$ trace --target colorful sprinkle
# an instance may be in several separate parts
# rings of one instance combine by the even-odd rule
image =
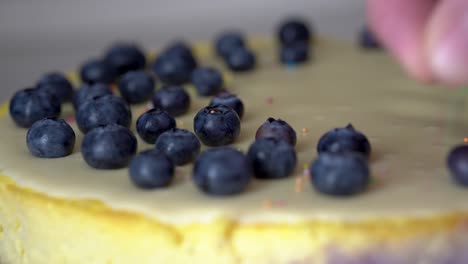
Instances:
[[[309,168],[309,164],[305,163],[303,165],[303,169],[306,170],[310,169]]]
[[[72,116],[68,117],[67,116],[66,121],[67,123],[71,124],[75,122],[75,118]]]
[[[465,137],[463,140],[464,143],[468,143],[468,137]]]
[[[267,199],[263,201],[263,207],[266,209],[271,209],[273,205],[271,200],[269,199]]]
[[[270,105],[273,104],[273,98],[272,97],[268,97],[266,100],[266,103]]]
[[[154,106],[152,102],[150,102],[145,105],[146,110],[149,110],[154,108]]]
[[[286,207],[287,205],[287,203],[283,200],[276,200],[278,201],[274,201],[274,207],[281,208]]]
[[[308,133],[308,128],[302,128],[302,134],[305,135]]]
[[[303,190],[303,178],[301,177],[296,177],[295,182],[295,192],[297,193],[301,193]]]

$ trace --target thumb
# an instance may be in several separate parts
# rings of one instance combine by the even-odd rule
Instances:
[[[433,75],[439,81],[453,85],[468,84],[468,1],[464,0],[444,0],[439,3],[434,12],[429,22],[426,33],[427,40],[426,52]]]

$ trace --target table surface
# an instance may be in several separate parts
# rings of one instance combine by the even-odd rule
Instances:
[[[99,55],[103,49],[118,40],[129,40],[138,42],[147,49],[157,48],[174,39],[181,38],[190,40],[203,39],[212,39],[219,32],[228,29],[238,29],[250,34],[272,35],[277,25],[282,19],[292,15],[300,15],[314,22],[317,32],[339,38],[352,39],[365,21],[365,0],[245,0],[227,1],[205,0],[190,1],[174,0],[137,0],[133,1],[117,0],[38,0],[34,1],[24,0],[0,0],[0,101],[8,100],[15,91],[33,85],[42,73],[54,70],[67,71],[76,69],[86,59]]]

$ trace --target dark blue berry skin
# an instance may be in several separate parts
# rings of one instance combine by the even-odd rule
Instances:
[[[217,94],[211,101],[209,105],[225,105],[231,107],[238,115],[240,119],[243,117],[244,113],[244,105],[240,98],[235,95],[225,91]]]
[[[378,42],[372,32],[366,27],[360,32],[359,37],[359,44],[362,48],[371,50],[374,49],[380,49],[381,47],[380,43]]]
[[[122,98],[111,95],[104,95],[106,96],[97,97],[84,102],[78,109],[76,116],[76,121],[79,128],[84,134],[97,127],[113,124],[117,124],[126,127],[130,127],[132,116],[130,108]]]
[[[298,18],[294,18],[289,20],[282,23],[279,28],[278,32],[278,36],[280,43],[284,46],[300,42],[310,43],[312,39],[312,33],[308,26],[306,22]]]
[[[165,52],[158,56],[154,62],[153,66],[153,70],[156,75],[163,83],[168,84],[173,84],[178,85],[183,84],[190,81],[190,79],[192,72],[195,68],[194,61],[178,53],[173,51],[174,52]]]
[[[215,48],[216,52],[219,56],[223,58],[227,58],[228,54],[234,50],[238,48],[244,48],[246,47],[244,39],[244,37],[241,33],[237,32],[227,32],[220,34],[215,40]]]
[[[96,83],[98,84],[90,85],[85,84],[80,87],[74,94],[72,102],[75,109],[76,110],[85,102],[96,97],[98,97],[106,95],[112,95],[112,92],[110,87],[106,84]]]
[[[73,87],[69,80],[62,74],[57,72],[50,72],[52,73],[45,74],[39,81],[36,86],[38,90],[46,91],[52,94],[58,98],[62,102],[66,102],[71,100],[73,95]]]
[[[174,165],[170,159],[162,152],[157,150],[147,150],[136,155],[129,164],[129,172],[130,178],[134,185],[142,189],[146,189],[146,190],[166,187],[171,183],[174,177]]]
[[[273,138],[284,141],[288,143],[293,146],[296,144],[297,138],[296,133],[292,127],[286,122],[280,119],[275,119],[270,117],[259,127],[257,131],[255,136],[256,140],[264,138]]]
[[[310,169],[311,179],[312,184],[316,190],[322,193],[335,196],[351,196],[363,192],[369,184],[370,178],[370,174],[367,159],[359,153],[347,152],[342,153],[322,153],[316,160],[312,162]]]
[[[369,141],[366,136],[359,131],[354,129],[354,128],[350,123],[346,127],[340,128],[335,128],[331,130],[326,133],[320,138],[318,143],[317,148],[318,153],[329,152],[358,152],[365,156],[365,157],[369,157],[371,150],[371,146]]]
[[[83,64],[80,70],[80,75],[81,79],[84,83],[91,84],[99,83],[110,84],[115,80],[117,76],[117,72],[113,66],[105,60],[100,60],[94,59],[88,61]]]
[[[104,60],[110,64],[116,71],[118,75],[122,75],[130,71],[135,71],[144,69],[146,65],[146,59],[144,53],[141,48],[134,44],[128,43],[117,43],[108,50],[104,56]]]
[[[194,85],[199,95],[204,96],[208,96],[213,95],[220,91],[224,84],[223,79],[221,72],[214,68],[210,67],[201,67],[196,69],[192,72],[192,76],[191,78]]]
[[[308,44],[303,42],[299,42],[297,43],[289,44],[280,48],[280,59],[281,63],[286,64],[298,64],[306,62],[309,58],[309,49],[310,49]]]
[[[129,129],[125,127],[115,124],[98,127],[92,130],[84,136],[81,148],[81,152],[84,159],[90,167],[98,169],[118,169],[127,166],[130,161],[135,154],[137,149],[137,139]]]
[[[147,73],[143,71],[132,71],[126,73],[120,80],[118,85],[121,96],[128,102],[131,104],[136,104],[144,102],[150,99],[154,92],[155,86],[155,82],[152,76]]]
[[[141,138],[146,142],[150,144],[154,144],[160,135],[164,132],[171,129],[176,127],[176,123],[175,119],[166,112],[159,109],[150,109],[139,117],[136,124],[137,131]]]
[[[199,139],[207,146],[218,146],[227,145],[233,143],[240,133],[240,119],[236,112],[230,107],[223,105],[215,105],[213,106],[208,106],[200,110],[194,118],[194,130]]]
[[[51,94],[40,90],[29,88],[16,92],[10,101],[9,108],[10,115],[17,125],[21,127],[27,128],[37,121],[47,117],[58,117],[61,112],[61,104],[59,99]]]
[[[152,99],[154,108],[158,108],[168,112],[171,116],[176,117],[185,114],[189,110],[190,106],[190,102],[191,102],[189,94],[180,86],[173,85],[169,85],[162,88],[155,93]]]
[[[468,186],[468,145],[460,145],[453,148],[450,152],[447,158],[447,165],[455,182],[463,186]]]
[[[193,169],[193,179],[198,188],[205,193],[216,196],[225,196],[238,194],[246,190],[251,179],[252,172],[251,165],[247,157],[240,152],[230,147],[219,147],[210,149],[202,153],[195,162]]]
[[[42,158],[57,158],[66,156],[72,153],[75,143],[75,134],[73,130],[63,119],[51,118],[45,118],[34,123],[28,131],[26,139],[28,148],[33,155]]]
[[[190,46],[186,43],[182,41],[177,41],[171,44],[163,50],[163,53],[172,56],[177,56],[183,58],[184,60],[191,69],[195,69],[198,65]]]
[[[253,167],[254,174],[257,178],[266,179],[275,179],[287,177],[295,168],[297,161],[296,153],[293,146],[284,141],[271,138],[263,138],[255,141],[250,147],[248,153],[248,157]]]
[[[226,59],[226,63],[229,69],[235,72],[244,72],[249,71],[255,68],[256,60],[255,56],[253,52],[247,49],[243,48],[239,48],[232,51],[228,54]]]
[[[156,142],[156,149],[163,151],[173,162],[176,165],[184,165],[193,161],[200,152],[200,143],[196,136],[191,132],[187,130],[183,129],[174,128],[165,132],[160,135]]]

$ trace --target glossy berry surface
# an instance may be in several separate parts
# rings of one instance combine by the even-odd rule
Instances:
[[[80,106],[76,114],[76,121],[79,128],[84,134],[97,127],[113,124],[117,124],[126,127],[130,127],[132,116],[130,109],[126,102],[122,98],[111,95],[104,95],[106,96],[96,97],[85,102]]]
[[[40,90],[29,88],[16,92],[10,101],[9,108],[10,115],[17,125],[21,127],[27,128],[37,121],[47,117],[58,117],[61,112],[61,107],[60,100],[51,94]]]
[[[198,188],[205,193],[212,195],[221,196],[233,195],[238,194],[246,190],[251,179],[252,172],[250,164],[247,157],[242,153],[230,147],[219,147],[210,149],[202,153],[195,162],[193,169],[193,179]]]
[[[136,138],[128,128],[115,124],[111,125],[98,127],[92,130],[84,136],[81,148],[82,155],[87,164],[93,168],[100,169],[115,169],[127,166],[130,161],[135,154],[137,149],[137,142]]]
[[[189,110],[190,106],[190,102],[191,102],[189,94],[180,86],[172,85],[163,87],[154,94],[152,99],[154,108],[158,108],[163,110],[167,112],[172,116],[176,117],[185,114]]]
[[[107,95],[112,95],[112,92],[110,87],[106,84],[97,83],[97,84],[90,85],[86,84],[82,85],[74,94],[72,102],[75,109],[76,110],[85,102],[96,97]]]
[[[175,119],[166,112],[162,110],[158,109],[151,109],[144,113],[137,119],[136,128],[139,135],[144,141],[150,144],[154,144],[160,135],[164,132],[171,129],[176,127],[176,123]]]
[[[367,49],[380,49],[381,47],[380,43],[377,40],[372,32],[366,27],[360,32],[359,37],[359,44],[362,48]]]
[[[192,71],[196,68],[196,64],[191,56],[184,56],[183,53],[175,52],[176,51],[168,52],[166,51],[159,55],[156,59],[153,65],[153,70],[158,77],[163,83],[168,84],[178,85],[183,84],[190,81]]]
[[[244,105],[240,98],[235,95],[225,91],[219,93],[215,96],[211,100],[209,105],[225,105],[231,107],[238,114],[239,118],[242,118],[244,114]]]
[[[66,156],[72,153],[75,143],[76,138],[73,130],[63,119],[51,118],[45,118],[34,123],[28,131],[26,138],[27,145],[30,152],[35,156],[43,158],[57,158]]]
[[[183,129],[173,128],[161,134],[157,140],[155,145],[157,149],[163,152],[172,160],[175,165],[184,165],[193,161],[200,152],[200,143],[197,137],[191,132],[187,130]]]
[[[166,47],[163,51],[163,53],[172,56],[178,56],[184,59],[184,60],[191,69],[195,69],[197,66],[197,62],[192,50],[189,44],[183,41],[175,41]]]
[[[235,72],[244,72],[249,71],[255,68],[256,60],[255,54],[251,51],[245,48],[239,48],[232,51],[228,54],[226,59],[226,63],[230,70],[234,71]]]
[[[233,143],[240,133],[240,119],[236,112],[230,107],[223,105],[215,105],[213,106],[208,106],[200,110],[196,115],[194,119],[194,130],[199,139],[207,146],[220,146]]]
[[[453,148],[450,152],[447,158],[447,165],[450,172],[455,182],[463,186],[468,186],[468,145],[460,145]]]
[[[146,62],[145,54],[141,48],[135,44],[127,43],[118,43],[111,46],[104,56],[104,60],[112,66],[116,71],[117,75],[122,75],[130,71],[144,70]]]
[[[50,93],[56,97],[62,102],[66,102],[71,100],[73,95],[73,87],[69,80],[62,74],[57,72],[51,72],[43,75],[36,85],[36,89]]]
[[[317,191],[325,194],[337,196],[348,196],[357,194],[363,192],[369,184],[370,179],[368,163],[365,157],[358,153],[348,152],[342,153],[322,153],[316,160],[312,162],[310,169],[311,179],[312,184]]]
[[[297,43],[289,44],[280,48],[280,59],[281,63],[286,64],[298,64],[306,62],[309,58],[309,49],[310,49],[308,44],[303,42],[301,42]]]
[[[255,141],[250,147],[248,153],[248,157],[253,167],[254,174],[257,178],[268,179],[284,178],[291,174],[295,167],[297,162],[297,157],[293,146],[284,141],[271,138],[264,138]]]
[[[192,82],[196,89],[199,95],[206,96],[213,95],[220,91],[224,84],[223,79],[221,72],[214,68],[210,67],[201,67],[196,69],[192,72],[192,76],[191,78]]]
[[[100,83],[109,84],[113,82],[117,77],[117,72],[111,64],[103,60],[93,59],[88,61],[83,64],[80,70],[80,74],[81,80],[85,83],[91,84]]]
[[[155,88],[155,82],[152,76],[147,73],[143,71],[130,71],[125,74],[120,80],[118,86],[121,95],[125,100],[131,104],[136,104],[144,102],[152,98]]]
[[[245,48],[245,43],[243,35],[239,32],[225,32],[221,34],[215,39],[215,49],[217,54],[221,57],[226,58],[229,54],[229,53],[238,48]]]
[[[275,119],[270,117],[259,127],[257,131],[255,136],[256,140],[263,138],[273,138],[284,141],[294,146],[296,144],[297,138],[296,133],[292,127],[286,122],[280,119]]]
[[[318,153],[329,152],[358,152],[367,157],[371,154],[371,146],[369,141],[365,135],[359,131],[354,128],[350,123],[346,127],[340,128],[335,128],[327,132],[320,138],[318,143],[317,148]]]
[[[170,159],[162,152],[157,150],[148,150],[137,154],[130,163],[129,168],[129,172],[130,178],[134,185],[143,189],[152,189],[165,187],[170,184],[174,177],[174,165]]]
[[[295,18],[284,22],[280,25],[278,32],[278,36],[279,40],[282,45],[288,45],[300,42],[310,43],[312,37],[311,31],[308,26],[306,22],[300,19]]]

